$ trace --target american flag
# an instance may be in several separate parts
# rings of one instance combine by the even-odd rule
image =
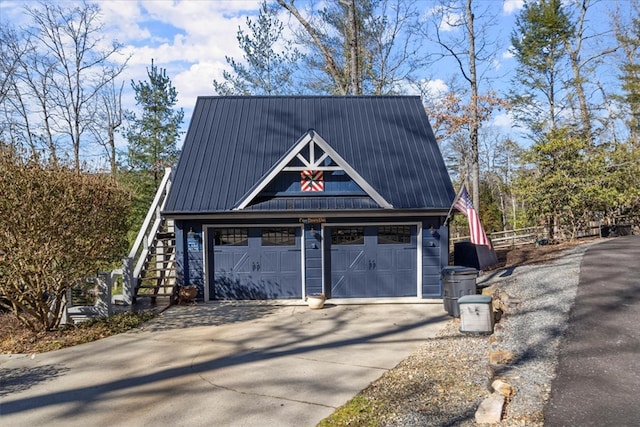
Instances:
[[[301,172],[301,191],[306,192],[317,192],[324,191],[323,171],[318,171],[306,170]]]
[[[490,248],[492,247],[481,224],[479,217],[465,186],[463,186],[454,204],[455,208],[465,215],[468,219],[470,231],[470,237],[471,243],[479,245],[484,245]]]

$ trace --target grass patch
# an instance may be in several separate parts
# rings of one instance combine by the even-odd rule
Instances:
[[[378,425],[377,416],[376,405],[371,401],[365,397],[359,394],[344,405],[340,407],[330,416],[321,421],[318,425],[318,427],[356,426],[367,427],[374,427]]]
[[[0,354],[39,353],[57,350],[67,347],[94,341],[131,330],[139,327],[147,321],[157,316],[158,312],[154,310],[148,310],[137,312],[126,312],[118,313],[108,317],[92,319],[78,325],[65,325],[56,331],[33,333],[22,325],[9,313],[3,313],[0,317]]]

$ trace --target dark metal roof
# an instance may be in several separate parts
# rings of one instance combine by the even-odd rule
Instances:
[[[441,154],[419,97],[326,97],[297,96],[293,97],[198,97],[164,210],[168,214],[212,213],[231,210],[278,162],[307,131],[314,130],[376,191],[396,209],[449,209],[455,194]],[[317,209],[339,209],[345,202],[329,202],[325,204],[301,202],[301,206]],[[353,201],[354,205],[367,210],[372,208],[361,199]],[[282,204],[274,202],[256,208],[279,209]]]

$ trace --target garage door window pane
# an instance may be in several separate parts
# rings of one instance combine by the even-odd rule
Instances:
[[[262,228],[262,246],[295,246],[296,228]]]
[[[411,242],[411,226],[379,226],[378,229],[378,244],[405,244]]]
[[[364,244],[364,227],[341,227],[333,230],[331,236],[331,245],[360,245]]]
[[[222,246],[248,246],[248,232],[247,228],[225,228],[221,229],[215,229],[215,245]]]

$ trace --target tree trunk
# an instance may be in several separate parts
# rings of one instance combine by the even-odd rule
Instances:
[[[292,14],[304,28],[312,39],[314,43],[321,53],[326,64],[328,72],[333,78],[335,85],[339,90],[340,95],[348,95],[348,83],[344,82],[341,71],[330,53],[321,41],[319,36],[314,27],[300,14],[298,10],[293,4],[293,0],[288,3],[284,0],[277,0],[278,4]]]
[[[350,67],[351,93],[354,95],[362,95],[359,73],[359,65],[358,60],[359,56],[358,45],[358,34],[357,19],[355,7],[355,0],[350,0],[347,5],[348,9],[349,37],[350,57]]]
[[[580,56],[583,34],[583,28],[585,20],[585,16],[589,5],[589,0],[583,0],[580,5],[580,16],[578,22],[577,30],[575,35],[576,43],[573,48],[567,39],[565,47],[568,53],[573,74],[573,88],[578,99],[580,115],[580,119],[582,123],[582,131],[585,137],[591,138],[591,116],[585,94],[583,83],[584,79],[581,72]]]
[[[474,21],[474,16],[472,8],[472,0],[467,0],[466,5],[466,22],[469,44],[468,48],[469,52],[469,81],[471,88],[471,122],[470,135],[472,151],[472,193],[473,202],[479,213],[480,206],[479,187],[480,183],[478,142],[479,126],[478,93],[475,44]]]

